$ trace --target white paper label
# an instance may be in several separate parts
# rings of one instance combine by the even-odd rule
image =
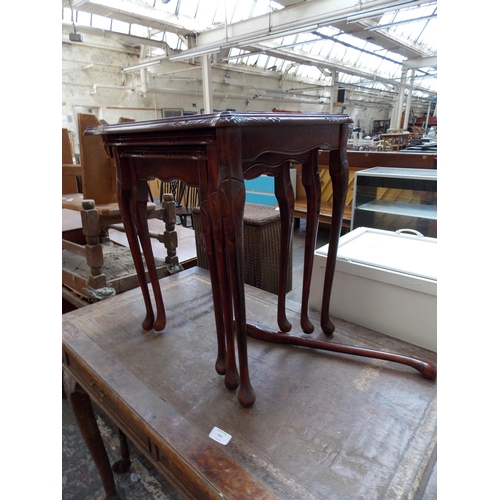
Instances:
[[[223,445],[227,445],[229,441],[230,441],[232,436],[217,427],[214,427],[211,432],[210,431],[209,437],[215,441]]]

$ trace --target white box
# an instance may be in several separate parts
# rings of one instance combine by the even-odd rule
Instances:
[[[399,232],[392,232],[369,228],[360,227],[340,238],[330,305],[330,314],[335,316],[428,349],[437,352],[437,239]],[[321,309],[328,244],[315,251],[310,299],[310,307],[317,310]]]

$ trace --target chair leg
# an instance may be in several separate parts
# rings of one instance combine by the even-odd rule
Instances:
[[[162,201],[165,227],[163,242],[166,248],[167,254],[165,261],[170,273],[173,273],[184,270],[182,266],[179,262],[177,255],[178,238],[175,228],[176,221],[175,210],[175,202],[172,193],[165,193]]]
[[[151,202],[154,203],[154,198],[150,187],[148,183],[148,192],[150,199]]]
[[[100,243],[100,238],[101,230],[99,222],[99,216],[95,206],[94,200],[83,200],[82,205],[83,209],[81,213],[82,223],[82,231],[86,238],[86,256],[87,262],[91,270],[91,275],[88,280],[88,284],[92,289],[97,290],[106,287],[106,277],[102,272],[102,268],[104,264],[103,249]]]

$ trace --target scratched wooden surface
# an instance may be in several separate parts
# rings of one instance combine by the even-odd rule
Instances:
[[[105,401],[118,401],[123,425],[139,429],[133,437],[156,446],[156,459],[164,469],[170,468],[186,488],[198,481],[227,498],[338,499],[396,499],[419,498],[436,458],[436,383],[423,378],[412,368],[387,362],[260,342],[249,337],[250,376],[258,399],[251,409],[241,409],[235,394],[224,388],[223,379],[215,371],[216,342],[210,282],[206,271],[194,268],[161,281],[167,312],[167,328],[159,333],[143,331],[140,326],[144,312],[141,292],[136,289],[63,316],[63,346],[109,396],[93,396],[106,407]],[[335,340],[437,360],[434,353],[338,319]],[[275,328],[275,295],[247,286],[247,319]],[[228,445],[224,446],[210,439],[209,434],[215,425],[232,436]],[[292,333],[300,335],[298,303],[289,302],[289,317],[294,325]],[[324,337],[317,325],[313,336]]]

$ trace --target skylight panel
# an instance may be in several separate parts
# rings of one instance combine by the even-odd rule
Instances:
[[[92,27],[93,27],[109,31],[111,27],[111,20],[108,18],[94,14],[92,17]]]
[[[62,11],[62,20],[65,22],[71,23],[72,22],[71,9],[67,8],[63,8]]]
[[[185,12],[181,9],[180,14],[185,15],[189,17],[194,18],[208,25],[212,23],[214,19],[215,11],[217,6],[217,2],[209,1],[200,1],[196,9],[190,9]],[[184,0],[182,0],[183,4]]]
[[[84,26],[91,26],[91,18],[93,16],[89,13],[81,11],[75,11],[74,18],[75,23]]]
[[[131,24],[130,27],[130,34],[135,36],[148,38],[149,34],[148,28],[144,26],[136,24]]]
[[[247,58],[246,64],[252,66],[256,66],[260,56],[258,55],[252,55]]]
[[[425,49],[431,52],[436,51],[436,17],[437,9],[435,1],[431,3],[405,9],[401,9],[395,12],[388,13],[383,16],[378,24],[382,28],[387,29],[388,32],[398,37],[420,45]]]
[[[229,23],[233,23],[238,22],[242,20],[247,19],[253,16],[253,8],[254,2],[250,2],[237,0],[226,0],[226,8],[225,6],[227,21]]]
[[[182,41],[182,39],[175,34],[170,32],[165,32],[165,37],[164,39],[168,46],[176,50],[186,50],[187,48],[186,44]]]
[[[120,33],[128,34],[130,29],[130,24],[119,20],[114,19],[112,20],[111,29],[112,31]]]
[[[277,66],[277,61],[279,60],[275,57],[269,57],[265,66],[265,69],[273,69],[275,70]]]
[[[323,74],[317,67],[313,66],[311,66],[301,65],[298,69],[297,73],[299,76],[299,74],[305,78],[313,80],[319,80],[324,79],[324,75]]]
[[[202,8],[205,4],[208,8],[209,7],[212,15],[208,18],[204,17],[199,17],[199,19],[207,20],[212,18],[213,12],[213,6],[215,2],[211,1],[189,0],[180,0],[178,8],[175,13],[181,16],[185,16],[191,18],[195,18],[196,15],[202,16],[206,15],[206,12],[204,13],[201,8],[197,15],[198,7]],[[174,3],[173,1],[169,3]]]

